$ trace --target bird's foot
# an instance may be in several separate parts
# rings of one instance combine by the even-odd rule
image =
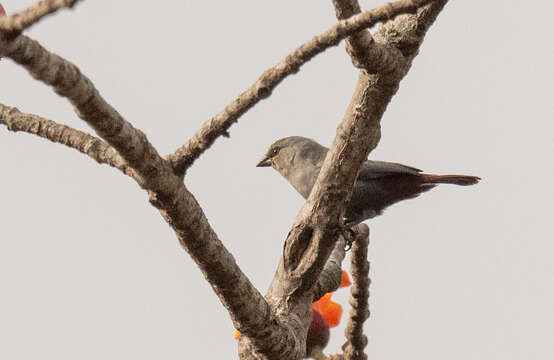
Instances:
[[[345,240],[345,251],[349,251],[351,248],[354,241],[355,241],[356,235],[355,231],[352,228],[344,226],[342,233]]]

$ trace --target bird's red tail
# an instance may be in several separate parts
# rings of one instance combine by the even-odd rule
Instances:
[[[475,184],[479,182],[480,178],[475,176],[459,175],[442,175],[424,174],[420,174],[424,184],[425,183],[441,183],[461,185],[465,186],[467,185],[471,185]]]

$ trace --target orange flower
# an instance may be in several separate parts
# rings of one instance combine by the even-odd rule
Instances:
[[[312,304],[313,309],[319,312],[324,318],[329,326],[330,327],[334,327],[339,324],[342,313],[342,307],[337,303],[331,300],[332,293],[327,293],[321,298]]]
[[[340,321],[342,313],[342,309],[341,305],[331,300],[332,294],[332,293],[327,293],[317,301],[312,304],[312,307],[314,311],[309,331],[316,331],[313,329],[319,330],[319,328],[323,328],[320,323],[321,323],[319,315],[321,315],[329,327],[334,327],[338,325]],[[342,276],[340,288],[349,286],[351,285],[351,281],[347,272],[342,269]],[[241,336],[239,331],[235,329],[234,338],[238,340]],[[315,314],[316,311],[319,314]]]
[[[339,324],[342,313],[342,309],[341,305],[331,300],[332,294],[334,293],[327,293],[321,298],[312,304],[313,309],[319,312],[324,318],[329,326],[330,327],[334,327]],[[342,277],[341,281],[340,288],[350,286],[351,282],[349,276],[346,271],[342,270]]]
[[[341,283],[339,286],[339,288],[346,287],[351,285],[351,281],[348,274],[345,270],[342,270],[342,276]]]

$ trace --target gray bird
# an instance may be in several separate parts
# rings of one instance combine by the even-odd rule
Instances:
[[[393,204],[402,200],[414,198],[441,183],[461,185],[474,185],[481,179],[475,176],[457,175],[439,175],[425,174],[416,168],[396,163],[368,160],[363,163],[353,189],[351,200],[346,209],[344,222],[346,226],[351,226],[381,214],[384,209]],[[306,200],[314,185],[327,153],[328,149],[311,139],[297,136],[292,136],[278,140],[271,145],[263,158],[256,166],[261,167],[272,167],[280,173]]]

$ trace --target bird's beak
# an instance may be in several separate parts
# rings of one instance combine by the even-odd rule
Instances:
[[[271,166],[271,157],[267,156],[264,156],[260,162],[255,166],[258,167],[267,167]]]

